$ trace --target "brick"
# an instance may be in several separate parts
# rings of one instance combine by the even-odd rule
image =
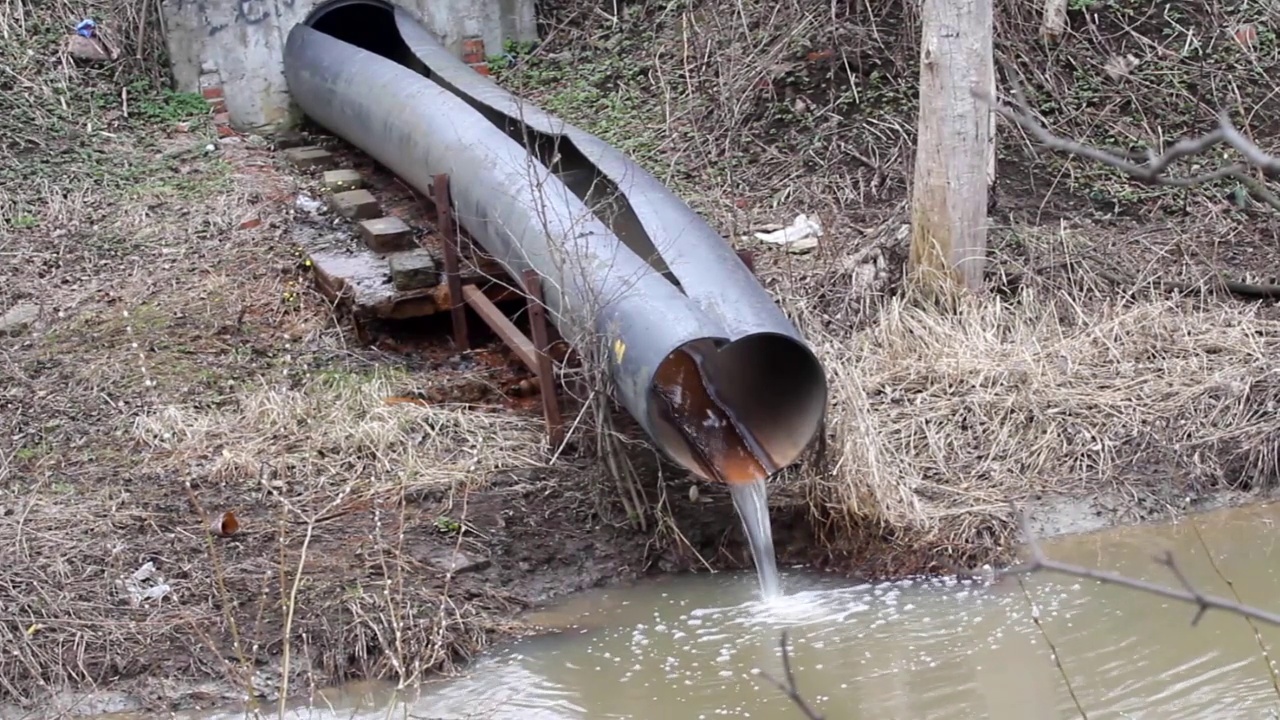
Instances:
[[[202,89],[202,95],[205,99],[210,100],[223,98],[223,90],[221,86],[212,86],[210,87],[206,87]]]
[[[216,125],[228,125],[230,122],[230,117],[229,113],[223,112],[222,113],[218,113],[213,116],[213,123]]]
[[[475,64],[471,64],[471,68],[480,74],[487,76],[491,74],[490,68],[487,63],[479,63]]]
[[[220,99],[208,101],[211,113],[218,114],[227,113],[227,107],[224,100]]]
[[[363,179],[357,171],[349,169],[337,169],[324,172],[322,181],[325,188],[331,192],[340,192],[363,188]]]
[[[336,163],[332,154],[320,148],[311,146],[289,148],[285,152],[286,159],[298,169],[330,168]]]
[[[382,214],[380,206],[377,200],[367,189],[357,189],[334,194],[331,198],[330,203],[333,210],[338,214],[348,219],[357,220],[377,218]]]
[[[470,37],[462,39],[461,47],[461,51],[464,55],[471,54],[478,54],[483,55],[485,52],[485,47],[483,39],[479,37]]]
[[[408,291],[429,288],[439,284],[440,280],[435,261],[428,251],[421,248],[397,252],[387,256],[394,287],[399,291]]]
[[[234,128],[227,124],[218,124],[216,127],[218,137],[223,138],[233,137],[239,134]]]
[[[370,249],[380,253],[387,253],[414,249],[415,245],[412,229],[400,218],[392,216],[364,220],[359,223],[359,232],[365,243]]]

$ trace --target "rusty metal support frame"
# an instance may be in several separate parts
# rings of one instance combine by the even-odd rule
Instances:
[[[463,240],[453,216],[449,191],[448,174],[438,174],[433,177],[433,203],[442,240],[446,278],[455,345],[461,351],[470,350],[469,328],[465,308],[469,306],[538,379],[549,443],[555,448],[564,441],[563,423],[553,364],[550,354],[551,332],[542,295],[540,277],[529,269],[516,281],[525,295],[532,339],[525,334],[473,283],[463,283],[460,265]]]

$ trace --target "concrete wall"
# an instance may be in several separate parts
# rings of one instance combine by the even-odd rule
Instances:
[[[220,124],[242,132],[267,133],[287,127],[295,121],[283,72],[283,46],[291,28],[307,19],[315,8],[325,3],[314,0],[162,0],[167,39],[177,90],[203,93],[213,105]],[[480,41],[488,54],[500,53],[506,40],[524,41],[536,39],[534,0],[400,0],[396,3],[413,14],[461,57],[464,43],[473,54]]]

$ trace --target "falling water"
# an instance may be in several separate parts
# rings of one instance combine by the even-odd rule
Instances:
[[[706,354],[715,350],[691,344],[673,353],[657,371],[656,395],[664,401],[668,418],[688,442],[705,477],[724,483],[728,486],[749,543],[764,599],[770,600],[781,594],[768,510],[766,480],[780,469],[753,434],[717,396],[714,384],[707,379]]]
[[[749,542],[763,597],[766,601],[781,596],[780,581],[776,565],[776,558],[768,510],[766,483],[762,478],[749,483],[734,483],[729,485],[732,498]]]

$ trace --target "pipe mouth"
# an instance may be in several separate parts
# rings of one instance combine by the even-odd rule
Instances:
[[[650,384],[650,421],[655,441],[671,458],[703,479],[738,484],[760,481],[795,463],[821,430],[827,404],[828,386],[821,363],[805,344],[779,333],[756,333],[729,342],[714,337],[691,341],[670,352],[659,365]]]
[[[425,75],[428,70],[410,49],[402,36],[396,20],[397,5],[387,0],[332,0],[320,4],[309,13],[303,22],[304,26],[372,53]]]
[[[318,4],[309,12],[303,22],[306,26],[316,28],[317,23],[323,23],[326,16],[332,13],[346,9],[346,12],[351,13],[362,11],[385,12],[393,15],[397,6],[387,0],[329,0]]]

